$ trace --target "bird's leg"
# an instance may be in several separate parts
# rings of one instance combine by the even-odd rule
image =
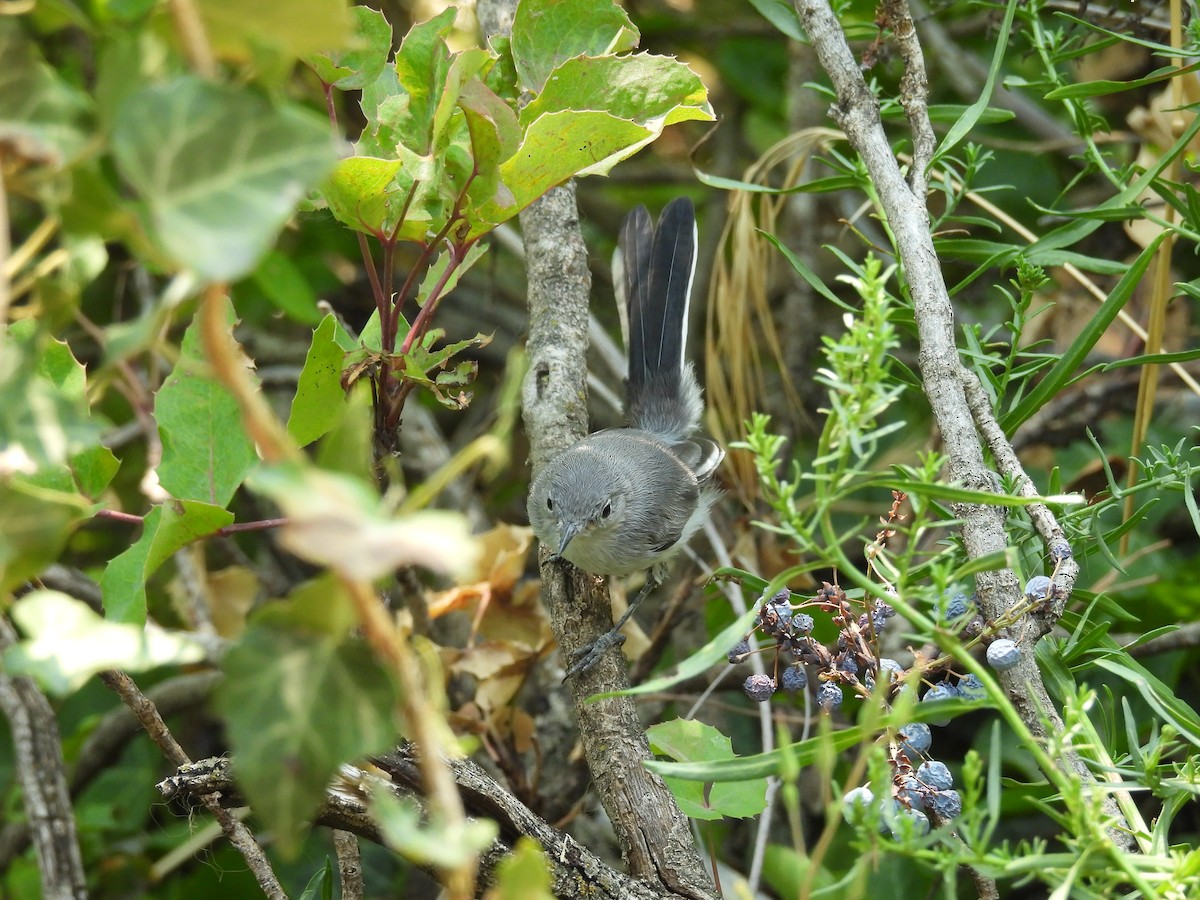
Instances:
[[[622,628],[645,598],[661,583],[652,569],[644,585],[611,630],[602,635],[592,643],[576,649],[570,655],[571,663],[564,676],[564,681],[593,667],[608,649],[622,646],[627,638],[620,632]]]

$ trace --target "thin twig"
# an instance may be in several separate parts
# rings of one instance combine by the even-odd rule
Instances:
[[[155,705],[141,691],[127,674],[116,670],[100,673],[101,680],[117,694],[138,719],[144,729],[172,765],[179,767],[190,765],[191,761],[170,732]],[[218,822],[232,844],[242,855],[265,895],[272,900],[287,900],[287,896],[279,882],[265,853],[247,827],[213,795],[204,795],[202,799],[206,807]]]

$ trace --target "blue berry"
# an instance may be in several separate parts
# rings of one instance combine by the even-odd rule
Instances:
[[[861,786],[853,789],[844,796],[842,805],[844,817],[851,822],[860,821],[874,801],[874,795],[868,786]]]
[[[967,614],[970,610],[971,602],[964,592],[959,592],[950,598],[945,607],[945,618],[947,621],[956,619]]]
[[[842,705],[843,699],[843,691],[839,686],[831,682],[823,682],[817,692],[817,702],[826,712],[831,712],[837,709]]]
[[[901,742],[901,751],[913,762],[930,749],[932,741],[931,730],[928,724],[917,722],[903,726],[897,734]]]
[[[897,840],[902,839],[905,835],[907,827],[911,827],[913,835],[920,837],[929,833],[931,827],[930,822],[925,813],[918,809],[902,807],[898,814],[892,816],[889,824],[892,837]],[[904,825],[905,820],[913,822],[911,826]]]
[[[909,773],[902,776],[897,787],[897,799],[909,807],[919,809],[923,808],[924,804],[923,787],[913,774]]]
[[[1031,599],[1041,600],[1051,596],[1053,583],[1050,578],[1044,575],[1036,575],[1029,579],[1025,587],[1025,596]]]
[[[986,654],[988,664],[1000,672],[1013,668],[1018,664],[1020,657],[1020,649],[1013,641],[1006,639],[998,639],[988,646]]]
[[[958,692],[961,697],[968,700],[982,700],[987,696],[985,687],[980,679],[974,674],[970,674],[960,679],[957,685]]]
[[[743,689],[748,698],[757,702],[767,702],[776,690],[775,680],[771,676],[764,674],[752,674],[745,679]]]
[[[962,803],[960,795],[956,790],[948,789],[932,792],[926,799],[926,808],[940,818],[949,819],[957,817],[962,812]]]
[[[751,648],[748,640],[742,640],[737,644],[728,652],[727,657],[730,664],[734,664],[742,662],[747,659],[751,652]]]
[[[837,659],[837,665],[839,669],[847,674],[853,675],[857,675],[858,669],[858,665],[855,659],[851,655],[847,654]]]
[[[878,668],[883,684],[888,685],[900,680],[903,674],[904,670],[896,660],[888,658],[881,658],[878,662]],[[865,680],[866,685],[869,690],[873,690],[875,683],[875,675],[868,670]]]
[[[934,790],[941,791],[949,790],[953,784],[953,779],[948,767],[943,763],[934,759],[921,763],[916,772],[916,777],[924,785]]]
[[[942,700],[952,699],[958,696],[956,689],[947,682],[939,682],[928,689],[923,698],[923,702],[936,702]],[[930,723],[939,727],[947,725],[951,720],[950,716],[929,719]]]
[[[794,633],[806,635],[812,632],[814,625],[814,621],[811,615],[800,613],[794,615],[791,620],[791,626]]]
[[[780,679],[780,685],[783,690],[790,693],[798,692],[804,689],[807,685],[807,676],[803,668],[794,666],[783,669]]]

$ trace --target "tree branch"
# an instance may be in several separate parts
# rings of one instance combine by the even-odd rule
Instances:
[[[35,683],[26,676],[13,677],[0,673],[0,706],[9,721],[15,757],[15,768],[38,859],[43,895],[48,900],[81,900],[87,896],[85,876],[67,784],[60,740],[54,711]],[[0,617],[0,651],[15,643],[17,636],[7,619]]]
[[[865,164],[894,237],[900,263],[912,297],[920,344],[918,360],[923,384],[948,453],[950,479],[965,487],[982,491],[995,491],[993,473],[987,468],[962,378],[962,366],[955,343],[953,310],[932,239],[924,193],[916,194],[904,178],[880,120],[878,100],[869,88],[827,0],[796,0],[796,8],[821,64],[832,80],[838,99],[831,113]],[[1024,650],[1016,667],[998,675],[1008,695],[1032,734],[1046,736],[1046,727],[1062,729],[1062,721],[1044,685],[1032,647],[1041,634],[1041,626],[1024,619],[1008,629]],[[972,504],[954,504],[954,512],[962,521],[962,533],[968,556],[973,559],[1007,549],[1003,508]],[[1007,568],[976,575],[980,606],[987,619],[995,620],[1018,603],[1022,591],[1012,570]],[[1092,783],[1095,779],[1077,753],[1058,761],[1063,770]],[[1126,832],[1114,827],[1108,833],[1119,846],[1131,848],[1134,844]],[[1119,824],[1125,821],[1111,797],[1105,800],[1105,811]]]

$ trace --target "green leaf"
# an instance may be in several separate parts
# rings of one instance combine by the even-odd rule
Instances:
[[[566,60],[552,72],[544,90],[520,111],[520,122],[525,127],[547,113],[566,111],[603,110],[611,115],[653,128],[691,119],[711,121],[713,117],[706,90],[698,75],[685,64],[673,58],[646,54],[623,56],[584,57]]]
[[[145,201],[156,240],[182,265],[213,281],[230,281],[251,273],[307,190],[329,170],[335,160],[327,121],[297,106],[274,106],[252,89],[213,85],[188,75],[142,89],[127,98],[120,108],[111,140],[119,171]]]
[[[226,506],[257,458],[253,443],[244,431],[241,412],[236,400],[223,385],[207,375],[197,319],[188,327],[182,342],[180,358],[156,395],[154,412],[163,444],[162,461],[157,469],[160,484],[176,499],[200,501],[220,507]],[[233,325],[233,310],[226,299],[225,319]]]
[[[110,561],[100,580],[106,618],[112,621],[143,625],[146,620],[146,581],[177,550],[232,523],[234,516],[225,509],[191,500],[178,500],[154,507],[144,518],[142,535],[130,548]]]
[[[324,82],[342,90],[361,89],[377,79],[386,64],[391,51],[392,29],[390,24],[380,11],[363,6],[355,6],[351,9],[354,25],[354,34],[343,49],[329,51],[310,57],[307,61]]]
[[[247,480],[248,486],[276,501],[289,520],[279,532],[279,543],[304,560],[329,567],[351,579],[371,581],[406,565],[418,565],[441,572],[468,571],[479,551],[463,516],[453,512],[426,511],[395,519],[383,508],[373,488],[357,478],[294,464],[259,467]]]
[[[340,420],[345,410],[345,399],[341,381],[343,363],[346,353],[338,343],[337,333],[342,328],[331,313],[325,317],[315,331],[298,382],[287,425],[288,431],[300,446],[305,446],[330,431]]]
[[[681,810],[692,818],[717,819],[726,816],[745,818],[757,815],[766,807],[766,778],[758,779],[753,783],[705,785],[699,782],[665,778],[668,787],[679,802]],[[735,759],[731,740],[712,726],[692,720],[676,719],[652,726],[647,731],[651,749],[655,754],[668,756],[679,762],[718,762]]]
[[[298,322],[311,325],[319,323],[322,317],[318,307],[318,297],[297,265],[289,256],[274,250],[265,255],[252,277],[255,283],[277,307]]]
[[[358,231],[379,237],[391,234],[394,230],[404,206],[406,195],[396,180],[403,165],[399,160],[357,156],[339,161],[328,179],[321,188],[322,195],[334,216],[338,221]],[[428,217],[415,215],[417,211],[410,208],[408,220],[422,219],[421,234],[427,229]]]
[[[324,866],[317,871],[309,880],[300,896],[299,900],[333,900],[333,894],[334,876],[332,862],[327,856]]]
[[[387,791],[375,791],[371,799],[371,813],[387,845],[407,859],[420,865],[451,869],[467,863],[494,841],[498,833],[498,827],[494,821],[486,819],[468,819],[456,827],[444,825],[433,819],[426,818],[414,802],[407,799],[402,800]]]
[[[9,673],[30,675],[49,691],[60,696],[76,691],[94,674],[111,669],[138,672],[164,665],[176,665],[200,662],[206,657],[202,645],[186,634],[168,632],[153,625],[146,627],[105,621],[83,602],[60,592],[41,590],[26,595],[13,605],[11,615],[25,636],[24,640],[7,650],[3,656],[5,667]]]
[[[244,61],[252,59],[266,50],[288,62],[306,55],[344,45],[349,40],[351,23],[344,0],[290,0],[286,3],[278,2],[245,3],[240,0],[196,0],[196,6],[213,49],[223,57]]]
[[[799,17],[794,6],[785,0],[749,0],[752,6],[777,29],[790,39],[799,43],[807,42]]]
[[[1100,96],[1104,96],[1145,87],[1200,70],[1200,61],[1182,68],[1171,66],[1163,67],[1144,77],[1125,82],[1098,79],[1080,83],[1060,86],[1045,94],[1044,99],[1049,100],[1074,99],[1083,99]]]
[[[204,647],[190,636],[164,630],[155,626],[121,625],[104,620],[82,601],[53,590],[35,590],[12,605],[12,617],[26,638],[5,651],[4,662],[8,672],[29,675],[54,695],[64,696],[79,689],[93,674],[115,668],[129,672],[142,672],[158,666],[180,665],[204,660]]]
[[[489,893],[491,900],[554,900],[549,864],[546,854],[537,842],[528,837],[521,837],[513,848],[500,862],[496,869],[496,880]]]
[[[433,18],[415,26],[409,31],[396,55],[395,71],[402,94],[393,98],[395,102],[387,110],[387,129],[395,135],[395,144],[403,144],[419,154],[428,154],[435,144],[435,115],[447,86],[453,57],[445,41],[458,11],[449,7]],[[385,108],[381,103],[379,113],[382,121],[385,117]]]
[[[513,216],[552,188],[577,175],[607,173],[617,162],[631,156],[658,136],[654,130],[601,111],[576,111],[569,110],[546,114],[532,123],[526,131],[519,150],[500,166],[501,178],[513,196],[512,206],[487,205],[479,213],[482,221],[472,221],[468,239],[479,237]]]
[[[1005,433],[1011,435],[1074,377],[1078,368],[1141,283],[1145,273],[1167,232],[1163,231],[1141,253],[1107,298],[1093,314],[1080,334],[1065,351],[1053,367],[1018,405],[1003,416],[1000,423]]]
[[[996,33],[993,55],[986,79],[978,98],[953,125],[943,139],[930,163],[930,167],[936,166],[939,160],[951,151],[975,126],[988,109],[988,104],[993,94],[1002,64],[1005,58],[1008,41],[1012,33],[1012,26],[1019,0],[1008,0],[1005,16]]]
[[[57,490],[47,485],[31,483],[26,477],[19,475],[0,476],[0,594],[5,594],[39,574],[58,558],[72,530],[91,515],[90,504],[73,491]]]
[[[53,339],[41,329],[37,321],[31,318],[11,324],[0,338],[4,343],[0,355],[0,395],[6,399],[0,406],[0,471],[30,472],[67,463],[71,456],[99,444],[99,425],[92,420],[86,396],[85,371],[65,343]]]
[[[79,452],[72,457],[69,464],[77,488],[83,496],[95,499],[104,491],[120,467],[120,463],[108,447],[97,445]]]
[[[236,761],[238,780],[256,812],[272,830],[286,854],[297,849],[302,827],[320,805],[326,788],[339,765],[388,748],[397,737],[393,714],[396,698],[391,679],[360,639],[339,640],[310,631],[292,619],[288,609],[276,607],[259,616],[223,660],[224,677],[216,692],[215,705],[225,721]]]
[[[16,16],[0,15],[0,84],[0,146],[11,148],[12,155],[58,168],[82,150],[87,139],[84,124],[87,102],[84,96],[68,85],[43,61],[35,48],[25,37]]]
[[[625,11],[610,0],[523,0],[517,6],[512,28],[511,50],[521,87],[536,93],[541,91],[552,71],[568,59],[584,55],[593,56],[623,52],[637,46],[639,34]]]

